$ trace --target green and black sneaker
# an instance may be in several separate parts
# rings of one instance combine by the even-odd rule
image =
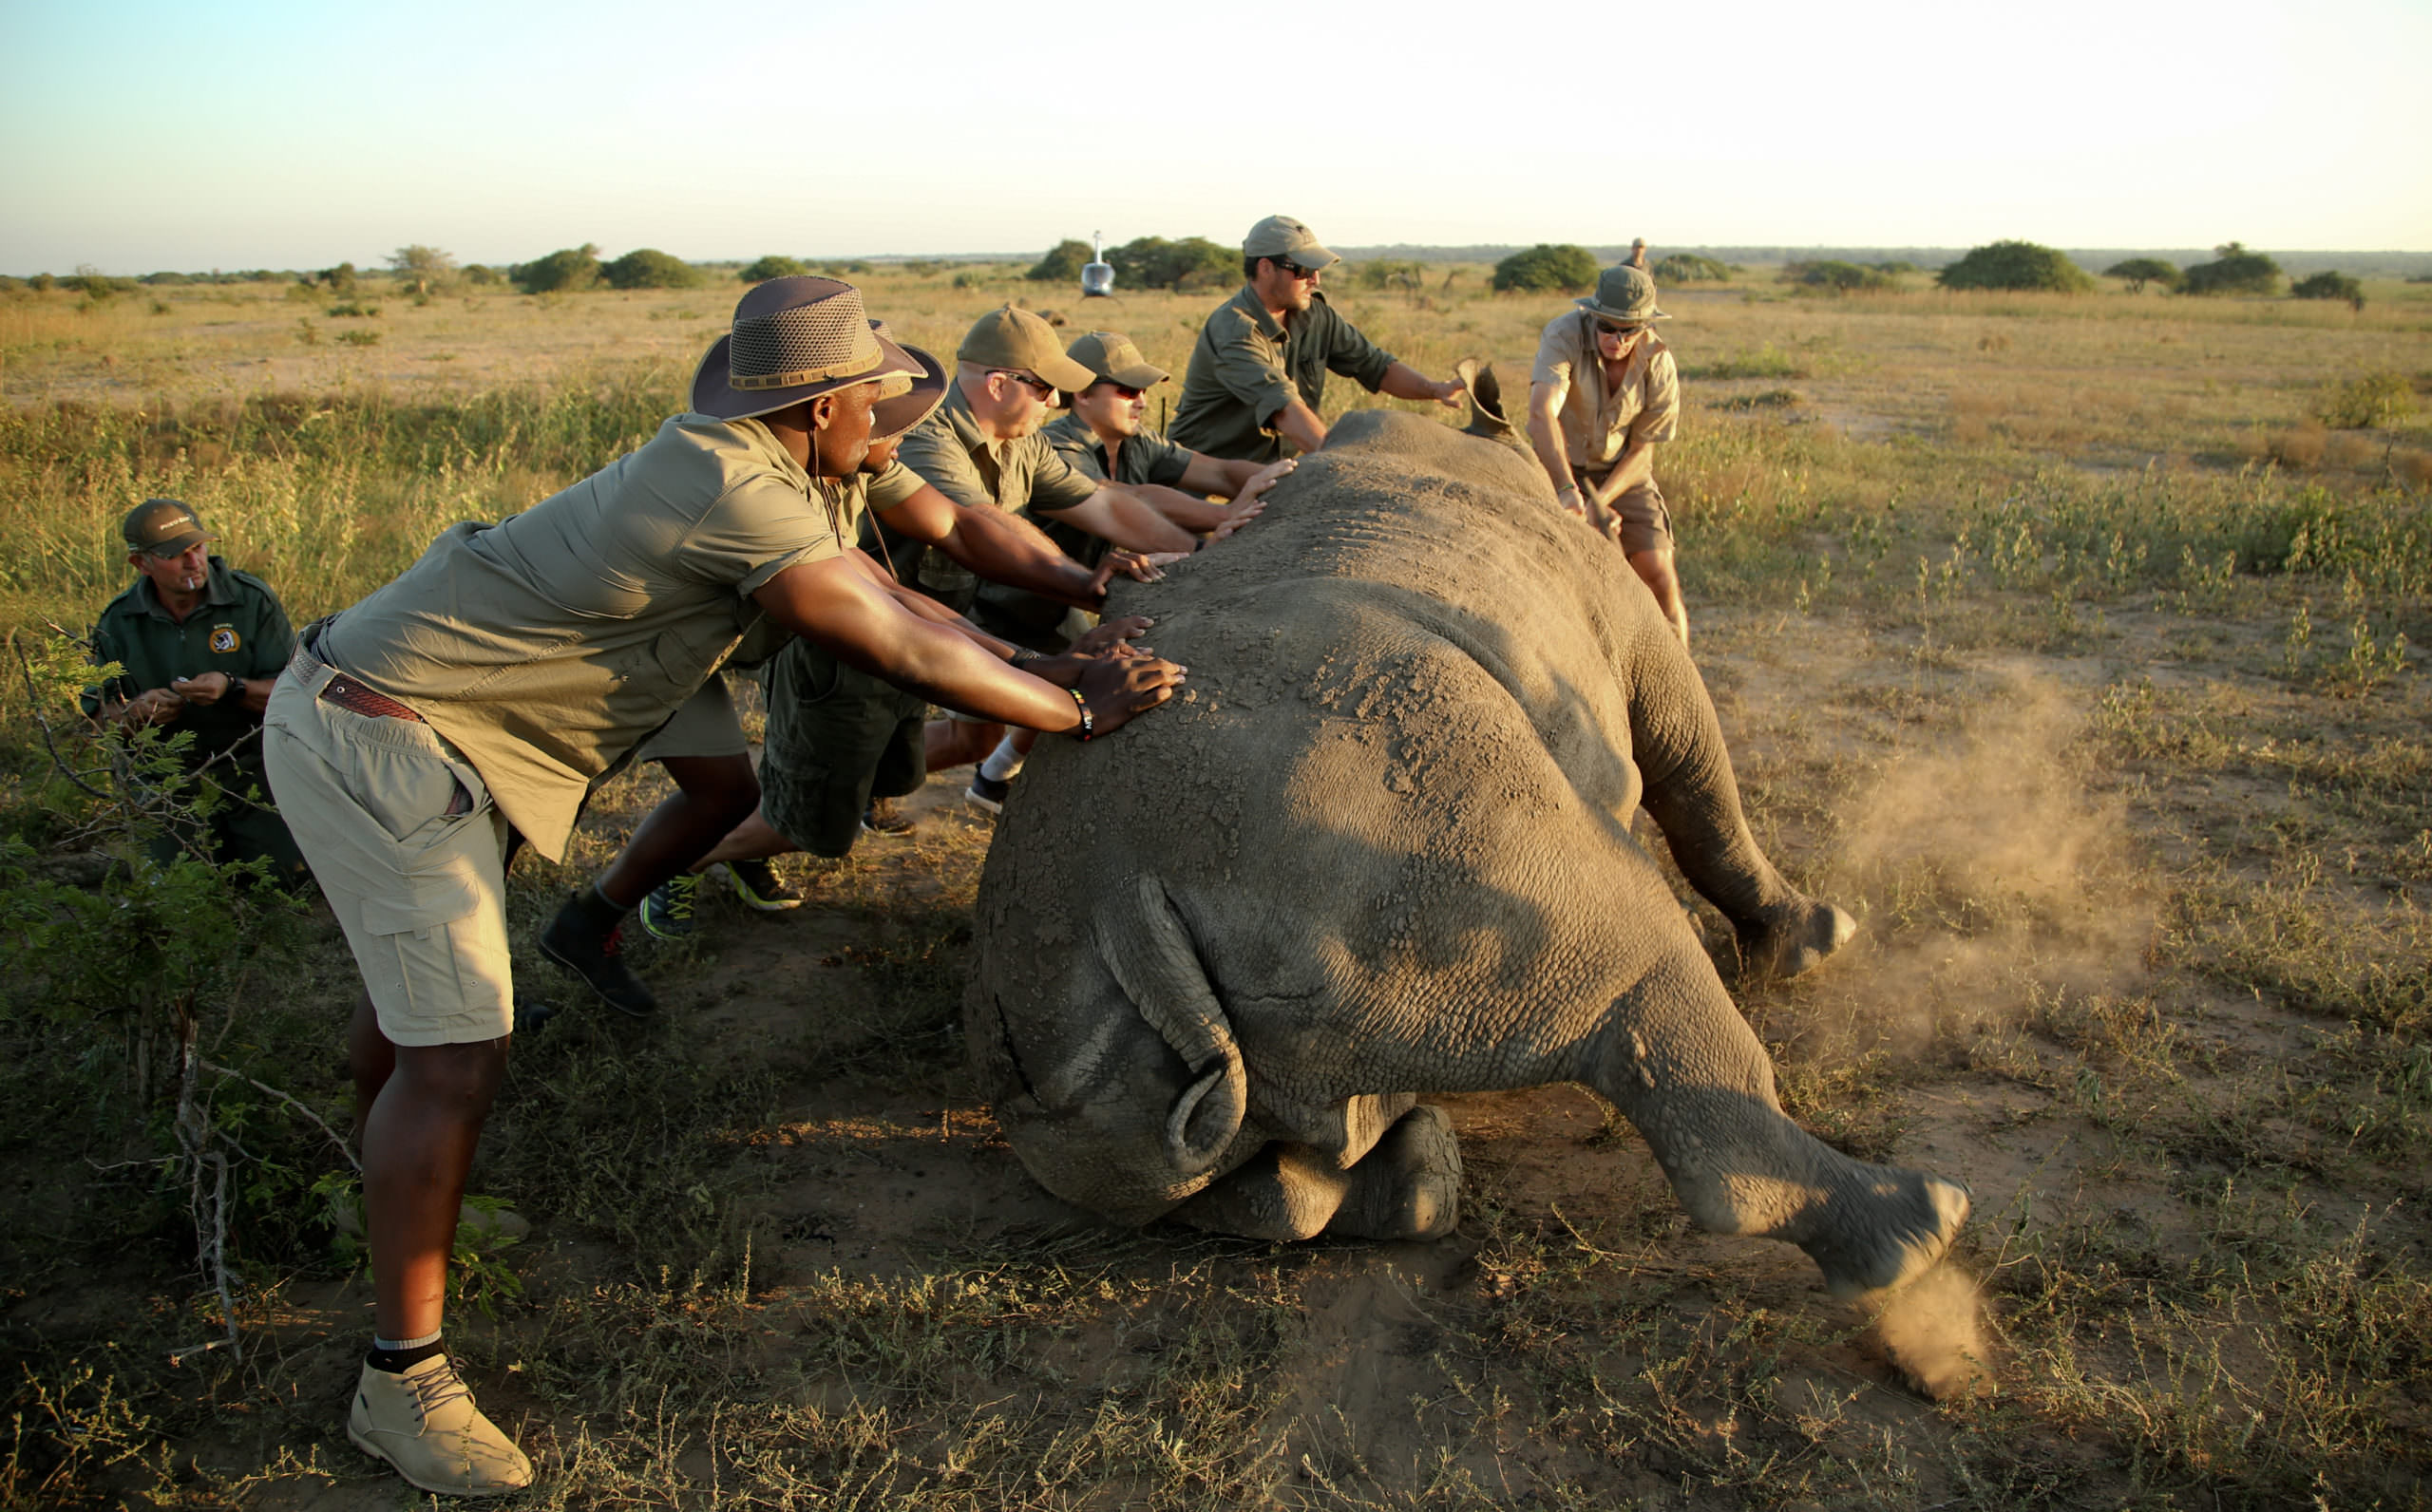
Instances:
[[[746,906],[756,911],[772,912],[790,910],[802,906],[804,898],[781,879],[767,859],[750,859],[724,863],[737,894]]]
[[[695,928],[695,911],[701,881],[700,874],[686,872],[674,877],[652,891],[639,906],[638,917],[643,928],[656,938],[672,941],[689,936]]]

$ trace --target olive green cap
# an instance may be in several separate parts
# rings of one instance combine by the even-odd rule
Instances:
[[[1025,369],[1065,392],[1076,392],[1088,387],[1095,375],[1066,355],[1052,328],[1041,316],[1008,304],[981,317],[968,331],[957,352],[959,362],[990,369]]]
[[[200,541],[218,539],[215,534],[206,530],[194,511],[182,501],[167,499],[148,499],[125,516],[121,532],[130,549],[144,551],[161,558],[174,558]]]
[[[1302,267],[1320,270],[1341,260],[1339,255],[1320,243],[1312,231],[1300,219],[1276,214],[1260,220],[1251,229],[1242,247],[1245,257],[1286,257]]]
[[[1109,331],[1092,331],[1078,338],[1067,350],[1069,357],[1090,370],[1095,379],[1111,381],[1127,387],[1146,388],[1167,380],[1171,374],[1148,363],[1134,343],[1125,334]]]
[[[1657,308],[1657,290],[1651,277],[1644,271],[1625,262],[1607,269],[1600,274],[1595,294],[1574,301],[1592,314],[1610,320],[1643,323],[1672,318]]]

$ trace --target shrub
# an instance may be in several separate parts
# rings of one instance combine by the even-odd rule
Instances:
[[[2174,290],[2178,287],[2181,277],[2179,270],[2169,261],[2149,257],[2138,257],[2124,260],[2104,270],[2103,276],[2123,279],[2127,284],[2130,294],[2139,293],[2149,281],[2165,289]]]
[[[2292,285],[2290,292],[2295,298],[2343,300],[2359,312],[2364,307],[2365,297],[2360,281],[2354,277],[2335,271],[2326,271],[2309,276]]]
[[[2312,415],[2326,426],[2340,429],[2359,429],[2385,425],[2414,413],[2415,404],[2411,385],[2402,373],[2383,370],[2327,387],[2312,408]]]
[[[841,278],[870,274],[873,265],[864,260],[853,259],[845,261],[830,261],[820,265],[820,271],[827,276]]]
[[[35,292],[40,293],[51,292],[58,284],[53,274],[44,272],[36,274],[28,280],[28,287]]]
[[[453,255],[438,248],[418,244],[411,244],[395,250],[389,258],[390,265],[401,281],[410,287],[417,295],[425,295],[436,290],[443,290],[451,282],[457,271]]]
[[[1876,269],[1837,259],[1820,259],[1812,261],[1796,261],[1786,264],[1779,277],[1779,281],[1841,293],[1891,287],[1892,278]]]
[[[1664,257],[1655,264],[1651,274],[1659,284],[1710,281],[1727,281],[1733,272],[1728,266],[1713,258],[1692,254],[1676,254]]]
[[[332,292],[350,294],[355,288],[358,276],[357,269],[350,260],[332,268],[318,271],[308,281],[316,282]]]
[[[486,265],[479,263],[466,266],[462,271],[466,282],[478,286],[491,286],[504,281],[504,275],[498,270]]]
[[[2003,240],[1974,249],[1937,274],[1937,283],[1943,288],[1956,290],[1994,290],[2081,293],[2093,290],[2095,280],[2059,250],[2022,240]]]
[[[162,271],[142,276],[138,281],[143,285],[156,287],[188,285],[196,280],[190,275],[173,271]]]
[[[382,334],[379,331],[365,329],[352,329],[338,333],[336,338],[343,343],[355,346],[368,346],[379,344]]]
[[[1358,265],[1357,279],[1360,288],[1371,290],[1404,289],[1416,290],[1426,274],[1423,265],[1416,260],[1400,259],[1373,259]]]
[[[1187,280],[1229,280],[1237,274],[1240,254],[1196,236],[1173,241],[1154,236],[1140,237],[1105,253],[1105,260],[1115,270],[1118,287],[1136,289],[1181,289]]]
[[[594,288],[601,281],[602,274],[596,245],[587,243],[577,249],[562,249],[530,263],[515,265],[508,270],[509,280],[525,293],[574,292]]]
[[[2194,295],[2231,294],[2270,295],[2276,292],[2281,272],[2275,261],[2267,255],[2247,251],[2239,242],[2234,241],[2215,248],[2217,261],[2191,266],[2183,272],[2180,292]]]
[[[332,318],[376,318],[380,312],[380,307],[376,305],[366,305],[358,301],[351,301],[328,307],[326,313]]]
[[[1077,280],[1084,266],[1093,260],[1094,255],[1091,246],[1074,238],[1066,238],[1048,251],[1024,275],[1028,280],[1070,282]]]
[[[702,281],[700,272],[682,260],[656,249],[643,248],[630,252],[605,264],[601,271],[608,283],[618,289],[676,289],[695,287]]]
[[[90,302],[98,303],[137,287],[135,280],[104,274],[90,265],[81,265],[74,275],[66,280],[66,285],[81,292]]]
[[[738,279],[749,284],[755,284],[780,277],[801,275],[809,273],[808,265],[788,255],[771,254],[759,257],[739,272]]]
[[[1600,271],[1593,255],[1584,248],[1573,244],[1539,244],[1501,259],[1492,271],[1492,287],[1496,291],[1581,293],[1595,286]]]
[[[9,275],[0,275],[0,294],[16,295],[27,292],[28,286],[24,280]]]

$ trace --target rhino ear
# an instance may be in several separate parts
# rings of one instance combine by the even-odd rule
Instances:
[[[1143,875],[1102,892],[1092,922],[1093,940],[1103,963],[1140,1014],[1191,1070],[1193,1079],[1176,1099],[1166,1126],[1167,1150],[1180,1179],[1202,1174],[1219,1159],[1239,1130],[1246,1112],[1246,1073],[1228,1019],[1216,997],[1183,920],[1158,879]]]
[[[1514,445],[1519,444],[1517,432],[1504,412],[1500,399],[1499,381],[1491,363],[1481,363],[1477,358],[1463,358],[1455,367],[1455,375],[1463,383],[1471,404],[1472,418],[1463,432]]]

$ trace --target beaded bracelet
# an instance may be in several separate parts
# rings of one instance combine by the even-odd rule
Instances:
[[[1094,724],[1092,714],[1082,694],[1077,689],[1068,689],[1078,709],[1080,723],[1080,739],[1085,742],[1094,737]]]

